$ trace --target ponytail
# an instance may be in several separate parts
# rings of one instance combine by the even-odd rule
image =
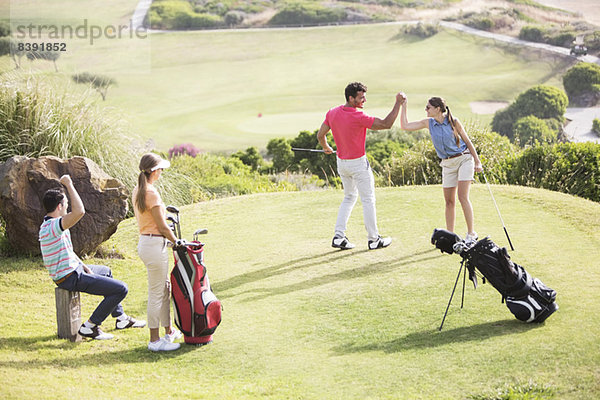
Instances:
[[[451,126],[452,126],[453,132],[456,142],[457,147],[460,147],[460,139],[461,139],[456,126],[456,122],[454,119],[448,106],[446,106],[447,116]]]
[[[139,165],[139,170],[141,171],[138,177],[138,190],[136,196],[134,200],[135,204],[141,213],[145,212],[147,208],[146,205],[146,194],[147,190],[148,180],[152,171],[162,160],[158,155],[151,153],[147,153],[142,156]]]
[[[135,204],[141,213],[146,212],[146,200],[147,182],[148,176],[146,172],[142,170],[138,177],[138,190],[136,194]]]

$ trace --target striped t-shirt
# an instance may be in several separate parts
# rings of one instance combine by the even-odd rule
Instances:
[[[39,235],[40,246],[44,264],[48,270],[50,276],[53,280],[57,280],[72,272],[78,267],[81,262],[76,254],[74,253],[69,229],[63,230],[61,223],[61,217],[55,218],[46,218],[40,228]]]

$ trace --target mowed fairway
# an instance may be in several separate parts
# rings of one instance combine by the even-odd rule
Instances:
[[[188,346],[169,354],[153,354],[147,350],[147,329],[114,332],[114,320],[110,317],[103,326],[117,337],[111,341],[91,341],[75,344],[55,338],[54,289],[39,260],[17,259],[3,260],[0,272],[3,306],[0,310],[0,398],[90,398],[327,399],[462,399],[481,394],[492,395],[509,387],[548,387],[554,399],[590,399],[600,397],[599,303],[600,207],[597,203],[543,190],[498,186],[492,187],[516,249],[510,256],[558,293],[559,311],[541,325],[519,323],[501,302],[500,295],[488,283],[475,290],[468,281],[464,309],[460,310],[460,294],[456,296],[443,331],[437,332],[459,265],[459,256],[439,253],[429,242],[432,229],[443,225],[443,204],[440,186],[377,189],[380,232],[395,238],[391,248],[367,252],[360,203],[353,212],[348,233],[358,248],[343,253],[329,247],[341,191],[302,192],[235,197],[182,208],[183,233],[188,239],[197,227],[207,227],[205,260],[215,293],[223,302],[223,321],[214,336],[214,344],[199,348]],[[122,260],[88,260],[111,265],[116,276],[128,282],[130,291],[124,305],[127,312],[138,317],[145,317],[146,272],[136,253],[137,232],[134,220],[124,221],[106,247],[114,247],[126,257]],[[501,246],[508,245],[485,185],[474,185],[472,194],[479,235],[489,235]],[[84,318],[88,317],[98,300],[83,294]],[[464,232],[464,222],[459,218],[458,232]]]
[[[365,111],[383,118],[392,107],[396,91],[405,91],[409,97],[409,118],[424,118],[423,106],[431,95],[446,97],[455,114],[464,120],[477,118],[487,123],[492,116],[476,116],[471,113],[469,103],[475,101],[509,101],[534,84],[544,83],[561,87],[561,77],[570,62],[555,58],[546,59],[542,53],[511,49],[493,42],[452,31],[444,31],[426,40],[397,36],[403,26],[391,24],[295,29],[152,33],[146,39],[96,40],[92,46],[82,40],[74,41],[58,62],[60,71],[57,75],[49,62],[24,63],[26,70],[42,72],[63,90],[80,91],[84,89],[70,85],[70,74],[84,71],[105,74],[116,79],[118,86],[109,89],[106,102],[97,101],[121,115],[135,133],[154,140],[158,148],[164,150],[177,143],[190,142],[205,150],[237,150],[252,145],[264,148],[271,137],[294,137],[302,130],[314,130],[319,127],[328,108],[344,103],[343,90],[348,82],[359,80],[369,87]]]

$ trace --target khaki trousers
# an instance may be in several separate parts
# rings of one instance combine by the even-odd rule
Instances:
[[[147,268],[148,284],[147,321],[149,329],[158,329],[160,326],[167,327],[171,325],[170,311],[170,282],[168,274],[169,272],[169,249],[167,246],[168,240],[162,237],[152,236],[140,236],[138,244],[138,254]]]

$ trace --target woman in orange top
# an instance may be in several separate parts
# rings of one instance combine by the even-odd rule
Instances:
[[[142,156],[139,166],[140,172],[138,179],[138,184],[133,191],[133,203],[135,216],[137,220],[140,234],[138,246],[138,254],[146,266],[148,274],[148,301],[147,305],[148,325],[150,332],[150,341],[147,348],[152,351],[167,351],[179,349],[180,344],[172,342],[183,334],[171,325],[170,308],[170,282],[168,277],[169,263],[169,252],[166,245],[174,245],[177,239],[166,223],[166,209],[159,194],[153,185],[161,176],[163,169],[170,167],[170,162],[162,159],[157,155],[152,153],[147,153]],[[165,336],[161,338],[159,331],[160,324],[165,328]]]

